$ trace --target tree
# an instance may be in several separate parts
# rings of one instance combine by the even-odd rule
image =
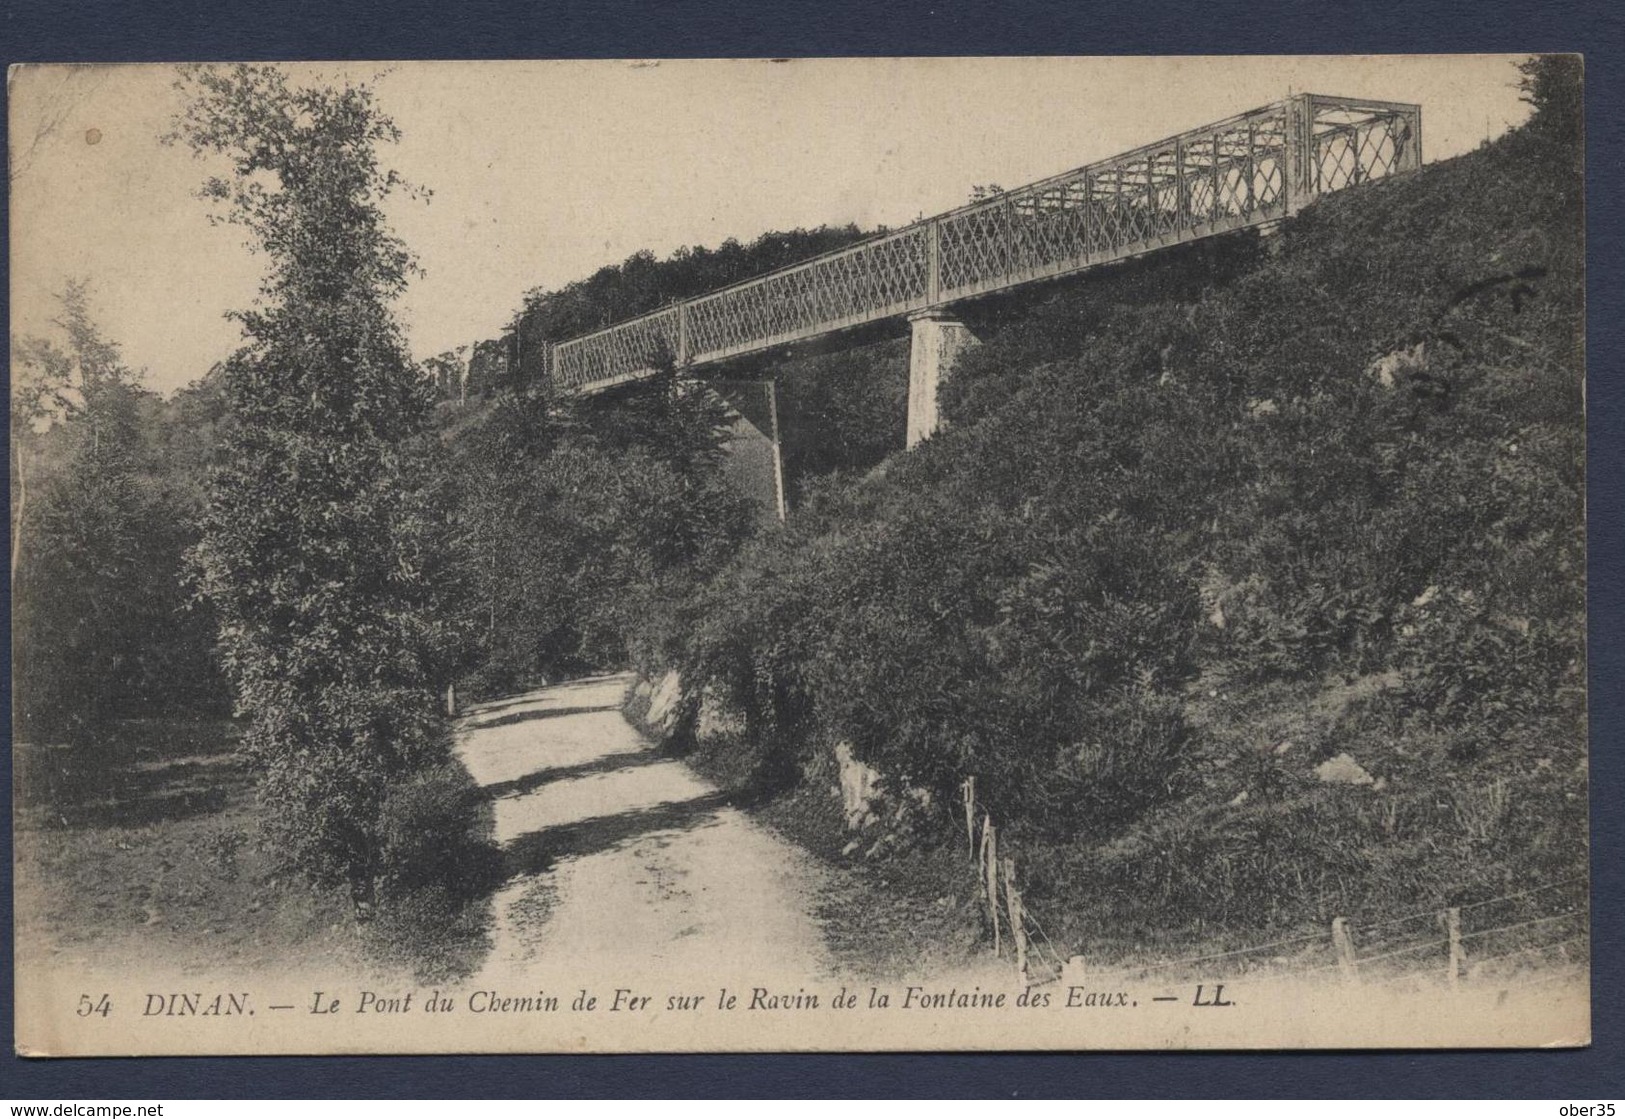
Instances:
[[[624,666],[655,642],[663,625],[663,605],[686,597],[691,584],[713,572],[752,530],[752,505],[731,485],[723,470],[730,416],[718,395],[682,378],[669,365],[654,376],[595,396],[554,398],[544,391],[504,393],[451,439],[456,465],[471,623],[479,636],[464,679],[476,695],[510,692],[539,676]]]
[[[70,419],[83,420],[89,433],[90,468],[103,466],[102,430],[118,426],[125,439],[112,441],[107,452],[117,457],[126,454],[133,421],[132,394],[138,390],[139,377],[125,366],[117,346],[103,337],[90,316],[88,284],[82,280],[69,280],[57,298],[63,311],[54,323],[66,335],[66,348],[53,340],[34,337],[12,339],[14,375],[10,412],[12,445],[14,452],[11,573],[14,587],[17,583],[27,510],[30,469],[29,452],[37,436],[54,425]]]
[[[1530,126],[1532,131],[1564,144],[1578,144],[1583,136],[1583,59],[1577,54],[1543,54],[1532,56],[1518,63],[1520,97],[1535,110]]]
[[[224,158],[227,171],[206,181],[202,194],[219,205],[214,219],[241,226],[269,263],[256,307],[237,313],[246,341],[223,370],[229,416],[224,463],[213,476],[196,557],[201,587],[218,613],[221,657],[248,727],[245,736],[275,837],[291,863],[320,884],[348,883],[359,911],[369,906],[381,874],[382,819],[391,788],[446,762],[450,748],[434,693],[446,676],[453,635],[445,619],[446,516],[427,433],[433,386],[414,368],[389,307],[416,267],[407,249],[388,229],[380,202],[405,184],[379,162],[378,147],[400,135],[366,84],[294,86],[276,66],[240,66],[184,70],[179,84],[187,99],[172,136],[201,156]]]
[[[87,284],[74,280],[60,294],[61,314],[55,321],[66,342],[27,337],[13,344],[18,370],[12,404],[12,436],[14,449],[12,574],[17,606],[18,712],[31,731],[93,740],[115,714],[130,708],[145,688],[151,665],[142,648],[167,631],[176,573],[168,540],[176,523],[147,482],[152,465],[144,454],[142,408],[154,399],[91,319]]]
[[[12,338],[12,375],[10,401],[10,443],[13,455],[12,475],[10,575],[14,592],[18,585],[21,558],[26,529],[34,442],[40,431],[67,413],[70,406],[68,391],[71,383],[72,357],[55,344],[40,338],[17,338]]]

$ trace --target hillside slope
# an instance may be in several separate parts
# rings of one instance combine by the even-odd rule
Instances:
[[[1585,869],[1583,307],[1582,194],[1572,147],[1525,129],[1465,157],[1325,198],[1267,238],[1149,261],[1062,290],[994,327],[950,382],[946,431],[857,485],[821,488],[784,533],[756,540],[680,613],[666,657],[744,729],[701,746],[716,768],[801,806],[808,835],[841,828],[828,797],[836,743],[933,804],[889,842],[821,843],[898,860],[954,849],[958,790],[967,776],[1022,858],[1029,895],[1069,942],[1121,947],[1245,937],[1331,918],[1472,901],[1525,883],[1572,880]]]

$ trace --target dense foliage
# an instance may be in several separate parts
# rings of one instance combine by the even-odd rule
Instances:
[[[411,364],[388,306],[412,268],[406,248],[388,232],[379,203],[401,184],[379,165],[376,147],[397,137],[365,86],[295,88],[275,67],[192,70],[183,81],[189,100],[176,134],[197,152],[225,159],[229,173],[210,180],[204,193],[223,204],[224,219],[242,225],[270,262],[259,307],[238,314],[247,342],[223,370],[229,417],[221,465],[213,475],[198,557],[201,585],[219,616],[221,659],[233,685],[277,845],[290,862],[319,882],[348,883],[359,903],[370,902],[379,879],[389,880],[384,809],[393,786],[445,763],[450,745],[436,695],[449,679],[457,640],[445,498],[428,432],[432,403],[429,385]]]
[[[534,679],[628,664],[642,644],[662,640],[648,625],[660,603],[684,598],[725,559],[752,527],[755,515],[748,502],[730,487],[722,470],[728,416],[717,396],[680,382],[667,374],[606,396],[560,402],[538,393],[506,394],[452,438],[465,561],[478,638],[467,666],[468,684],[475,695],[512,690]]]
[[[965,776],[1009,831],[1058,876],[1221,919],[1280,905],[1298,915],[1398,883],[1440,894],[1489,877],[1505,882],[1583,857],[1584,609],[1581,190],[1570,131],[1550,126],[1543,108],[1533,125],[1454,162],[1326,198],[1263,242],[1234,241],[1087,279],[994,326],[949,382],[946,430],[875,478],[821,491],[782,536],[757,540],[688,606],[685,678],[745,712],[762,768],[782,773],[838,739],[893,779],[951,804]],[[1351,750],[1392,789],[1386,818],[1315,778],[1317,764]],[[1443,832],[1429,802],[1501,805],[1489,832],[1469,807]],[[1535,79],[1544,106],[1574,102]],[[1159,891],[1143,888],[1153,850]],[[1210,841],[1226,869],[1203,864]]]
[[[1585,809],[1581,90],[1578,58],[1546,55],[1518,67],[1533,122],[1470,156],[1327,197],[1268,237],[1222,238],[974,309],[985,344],[963,358],[945,392],[946,429],[904,456],[906,341],[773,359],[793,516],[773,532],[726,478],[731,414],[717,394],[666,373],[589,399],[556,399],[523,370],[539,339],[559,340],[853,241],[856,228],[797,231],[657,259],[645,252],[556,292],[531,292],[509,338],[414,370],[388,308],[412,267],[378,207],[400,184],[376,156],[396,132],[363,87],[296,89],[271,67],[192,71],[178,138],[230,167],[206,189],[271,263],[260,305],[239,315],[249,344],[202,382],[164,402],[145,390],[93,324],[83,288],[63,294],[62,341],[14,340],[11,439],[16,708],[27,733],[95,742],[111,720],[166,707],[207,708],[230,678],[279,852],[316,879],[386,896],[433,922],[494,872],[472,783],[452,760],[436,694],[452,679],[480,696],[594,668],[679,667],[690,694],[733,707],[746,730],[730,744],[769,786],[796,786],[843,739],[889,781],[950,805],[966,777],[1024,856],[1033,899],[1088,892],[1099,922],[1292,920],[1396,892],[1444,897],[1575,870]],[[1369,772],[1360,788],[1325,785],[1315,768],[1346,753]],[[204,598],[188,605],[187,549]]]
[[[430,362],[439,396],[469,406],[442,412],[442,425],[453,454],[465,544],[464,577],[473,594],[477,640],[464,663],[464,683],[482,696],[564,673],[618,666],[671,654],[676,638],[671,603],[686,601],[762,522],[763,514],[728,479],[726,459],[740,393],[699,389],[666,374],[585,400],[554,397],[528,364],[543,340],[560,340],[844,245],[863,236],[855,227],[767,233],[746,246],[730,239],[717,249],[684,248],[663,261],[644,251],[557,291],[531,292],[507,342],[521,374],[497,377],[493,341]],[[793,500],[820,475],[872,466],[902,444],[907,378],[897,342],[795,361],[774,369],[787,487]]]
[[[1528,128],[1553,144],[1552,154],[1567,158],[1577,169],[1583,165],[1584,109],[1583,56],[1576,54],[1545,54],[1530,57],[1516,65],[1520,76],[1518,84],[1522,99],[1534,109]]]
[[[774,364],[782,461],[790,506],[799,506],[813,487],[832,474],[864,472],[904,446],[907,416],[908,346],[906,339],[894,338],[814,357],[794,358]]]
[[[62,294],[61,341],[26,337],[14,341],[11,410],[12,564],[15,712],[20,732],[35,740],[65,737],[82,745],[112,747],[111,724],[117,719],[179,711],[210,712],[221,704],[224,684],[210,654],[212,624],[206,610],[189,608],[183,556],[194,540],[200,483],[209,448],[207,389],[199,388],[166,403],[145,388],[93,322],[86,286],[72,282]],[[184,422],[186,438],[175,437]]]

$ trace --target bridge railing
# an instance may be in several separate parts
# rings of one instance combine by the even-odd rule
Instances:
[[[1294,212],[1319,195],[1421,166],[1421,113],[1418,105],[1302,94],[1013,190],[554,346],[548,356],[548,373],[561,387],[591,390],[640,376],[663,363],[701,365],[1082,270],[1180,243],[1272,222]]]

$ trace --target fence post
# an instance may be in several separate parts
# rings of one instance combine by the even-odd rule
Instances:
[[[1450,907],[1444,913],[1449,949],[1448,977],[1451,988],[1457,988],[1464,956],[1461,934],[1460,908]]]
[[[1027,984],[1027,940],[1025,932],[1021,897],[1016,883],[1015,870],[1015,859],[1007,856],[1003,861],[1006,907],[1016,958],[1018,973],[1023,984]]]
[[[455,681],[447,685],[445,700],[445,708],[447,717],[455,717],[458,713],[458,705]]]
[[[983,832],[984,862],[983,869],[983,884],[992,924],[995,955],[1002,955],[1002,948],[1000,930],[997,879],[997,847],[996,830],[989,816],[984,815]]]
[[[1339,966],[1346,982],[1357,982],[1359,977],[1357,960],[1346,917],[1338,917],[1333,920],[1331,928],[1333,943],[1338,956]]]
[[[976,850],[974,871],[977,879],[977,888],[983,893],[984,906],[987,901],[986,872],[986,863],[988,854],[989,835],[985,825],[981,831]]]
[[[977,854],[975,835],[974,815],[975,809],[975,776],[969,776],[962,785],[962,796],[968,847],[971,860],[975,861]]]

